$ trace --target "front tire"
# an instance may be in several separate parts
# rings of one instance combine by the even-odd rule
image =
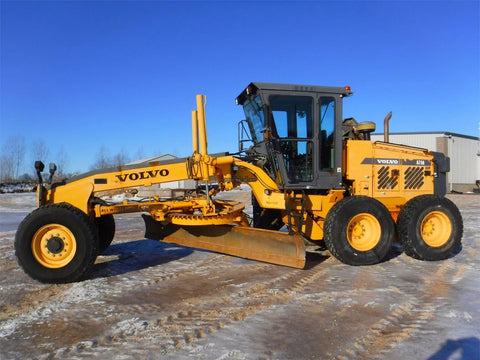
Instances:
[[[454,203],[446,198],[433,195],[422,195],[409,200],[401,210],[397,222],[398,235],[406,254],[416,259],[432,261],[441,260],[448,258],[460,248],[463,231],[463,221],[460,212]]]
[[[369,265],[376,264],[384,260],[391,249],[395,233],[395,225],[393,219],[388,210],[384,205],[377,200],[366,196],[350,196],[343,199],[336,203],[328,213],[325,220],[324,227],[324,239],[326,247],[334,257],[346,264],[353,265]]]
[[[28,215],[20,224],[15,237],[15,252],[19,264],[28,275],[34,279],[46,283],[63,283],[76,281],[86,274],[96,259],[99,242],[97,228],[91,219],[79,209],[66,203],[48,205],[38,208]]]

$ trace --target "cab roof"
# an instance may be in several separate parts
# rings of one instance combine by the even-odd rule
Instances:
[[[306,92],[319,93],[340,94],[344,96],[348,96],[352,94],[349,86],[341,87],[318,86],[312,85],[285,84],[275,83],[251,82],[242,92],[236,99],[236,103],[242,105],[248,99],[249,95],[257,93],[259,91],[265,91],[284,92],[291,95],[299,92],[304,93]]]

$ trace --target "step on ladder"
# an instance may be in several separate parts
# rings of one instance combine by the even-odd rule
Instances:
[[[295,223],[294,219],[298,219],[298,234],[303,235],[302,229],[304,224],[305,204],[305,195],[303,190],[301,193],[296,193],[292,192],[292,193],[285,192],[285,207],[288,218],[288,223],[289,235],[293,234],[292,224]],[[300,211],[297,210],[298,205],[300,205]]]

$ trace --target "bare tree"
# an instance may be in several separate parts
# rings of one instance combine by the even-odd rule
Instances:
[[[112,161],[112,165],[118,167],[118,166],[122,166],[129,162],[129,158],[125,150],[125,149],[121,148],[123,149],[113,157]]]
[[[49,150],[47,146],[47,145],[43,139],[37,139],[37,140],[33,142],[31,151],[32,161],[31,165],[32,164],[31,168],[34,175],[36,174],[35,169],[34,171],[33,165],[35,161],[39,160],[43,162],[48,166],[47,162],[49,154]]]
[[[143,147],[139,147],[137,151],[135,156],[135,160],[140,160],[145,158],[146,156],[145,157],[145,152]]]
[[[34,142],[32,146],[32,157],[34,161],[40,160],[41,161],[46,162],[49,155],[49,150],[46,143],[43,139],[39,139],[35,141]]]
[[[67,175],[66,169],[68,161],[68,155],[66,151],[64,146],[62,145],[58,151],[57,154],[55,161],[57,166],[57,177],[62,178],[63,178]]]
[[[129,157],[124,148],[120,152],[113,156],[109,156],[109,152],[103,144],[96,155],[96,159],[94,163],[90,168],[92,170],[111,167],[115,167],[122,166],[129,162]]]
[[[91,167],[91,170],[93,170],[110,167],[112,166],[112,162],[110,157],[109,156],[109,152],[106,147],[103,144],[96,155],[96,159],[94,163]]]
[[[10,181],[18,178],[19,172],[22,166],[25,154],[25,140],[23,136],[19,135],[9,137],[5,143],[2,148],[2,173],[5,179]]]
[[[0,181],[4,182],[8,182],[13,180],[14,175],[13,166],[13,159],[8,156],[3,152],[5,151],[2,147],[2,154],[0,157]]]

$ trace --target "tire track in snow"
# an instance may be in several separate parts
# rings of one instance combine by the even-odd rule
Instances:
[[[147,309],[141,305],[124,306],[116,310],[140,315],[116,323],[106,335],[86,343],[78,344],[57,350],[55,356],[73,355],[83,358],[107,349],[111,352],[115,343],[132,344],[138,347],[138,341],[154,344],[154,348],[144,348],[143,353],[156,350],[165,355],[172,355],[178,350],[182,349],[207,336],[222,329],[229,324],[242,321],[247,317],[266,309],[289,302],[295,294],[320,278],[325,276],[328,266],[318,266],[308,270],[299,270],[280,268],[281,275],[244,287],[220,297],[205,297],[199,298],[192,308],[185,307],[179,310],[167,313],[159,317],[150,317],[159,308],[151,304]],[[254,263],[247,269],[249,273],[261,273],[264,268],[272,268],[271,264]],[[213,270],[217,268],[217,258],[205,265]],[[244,268],[241,276],[245,276]],[[334,261],[331,257],[327,262]],[[190,272],[196,271],[191,268]]]
[[[423,289],[420,293],[417,289],[402,290],[392,285],[390,290],[409,297],[409,299],[396,308],[392,313],[376,322],[368,329],[367,334],[356,339],[352,347],[345,349],[345,355],[336,356],[335,360],[369,359],[378,357],[382,358],[395,347],[420,332],[429,331],[428,324],[434,318],[436,313],[448,306],[448,302],[445,301],[452,285],[460,280],[467,269],[462,263],[459,267],[453,260],[449,259],[442,262],[431,277],[423,277]],[[425,261],[417,263],[425,265]]]

